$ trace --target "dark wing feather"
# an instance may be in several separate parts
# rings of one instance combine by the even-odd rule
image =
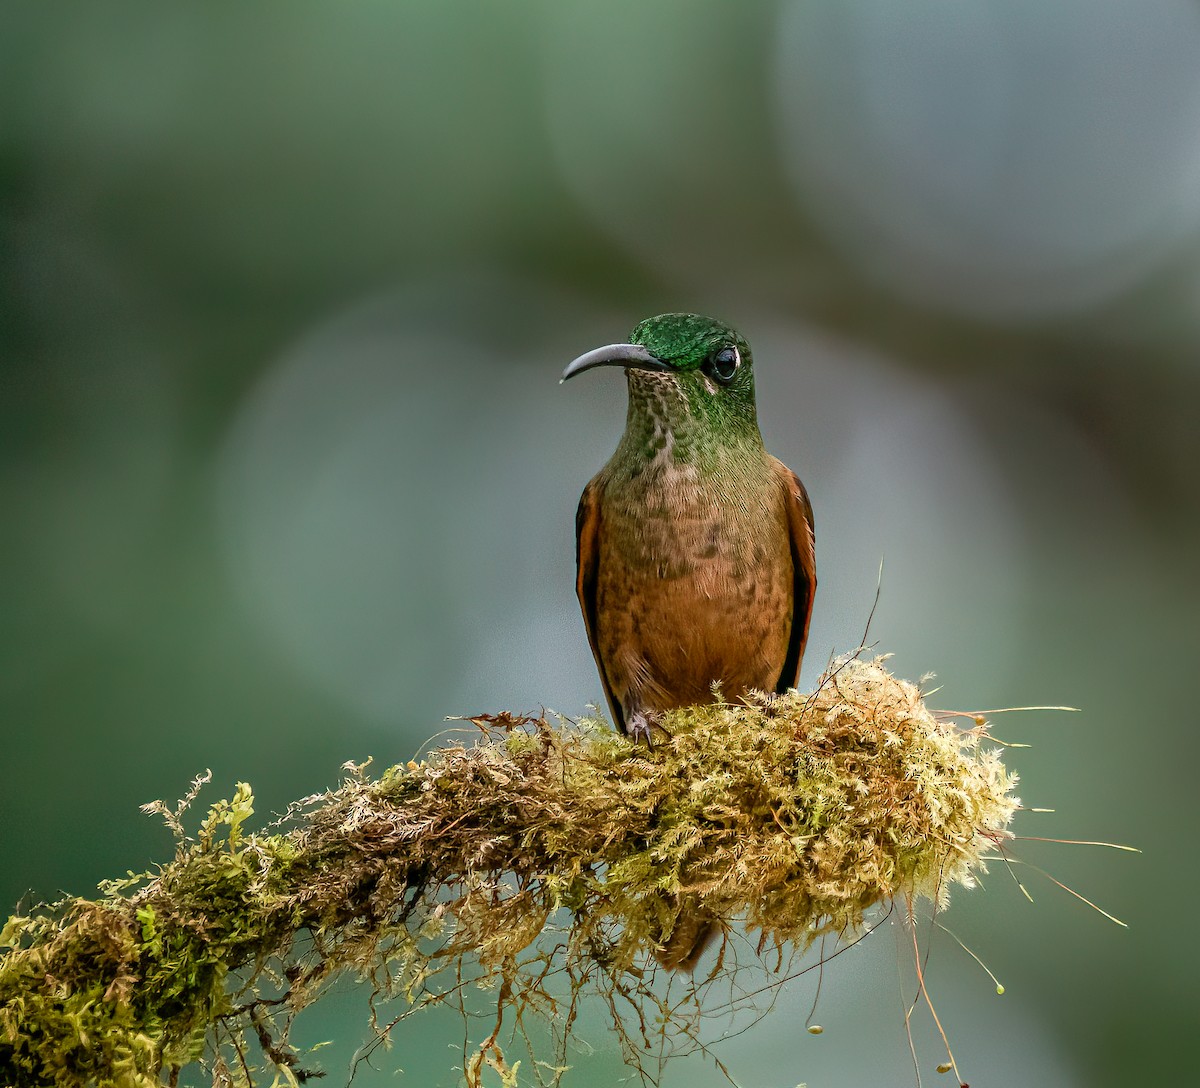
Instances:
[[[621,732],[625,731],[624,715],[614,696],[599,649],[597,634],[597,586],[599,566],[602,485],[598,476],[592,480],[583,491],[576,514],[576,552],[577,570],[576,589],[589,641],[615,727]]]
[[[786,657],[775,689],[781,694],[796,684],[807,639],[816,587],[815,554],[815,535],[812,509],[806,490],[797,475],[776,459],[772,458],[772,467],[784,489],[788,533],[793,566],[793,602],[792,625]]]

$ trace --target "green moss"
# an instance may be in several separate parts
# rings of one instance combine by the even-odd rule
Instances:
[[[499,1023],[509,1009],[518,1025],[536,1016],[558,1029],[558,1067],[580,997],[591,992],[608,1001],[632,1065],[646,1049],[646,1018],[660,1022],[656,1046],[681,1013],[664,1001],[655,958],[668,963],[713,924],[736,950],[742,929],[760,951],[804,946],[823,933],[854,933],[877,904],[923,896],[944,906],[951,886],[968,885],[1006,833],[1015,805],[1010,778],[980,728],[963,733],[933,717],[913,686],[891,677],[880,664],[849,660],[832,669],[814,692],[689,708],[662,718],[671,739],[648,752],[594,720],[557,728],[544,719],[480,718],[481,743],[444,748],[424,762],[391,768],[375,781],[354,765],[341,788],[297,804],[281,824],[252,833],[253,798],[247,785],[209,809],[194,837],[183,832],[184,812],[200,785],[175,809],[152,805],[177,835],[176,857],[157,872],[105,884],[99,901],[71,900],[7,921],[0,944],[0,1085],[144,1085],[169,1082],[187,1062],[204,1059],[216,1081],[252,1083],[255,1053],[267,1079],[304,1080],[304,1062],[286,1042],[292,1021],[338,973],[365,977],[378,1001],[398,1002],[400,1018],[473,982],[491,985]],[[515,1077],[492,1036],[463,1058],[468,1084],[479,1084],[485,1067],[502,1079]]]

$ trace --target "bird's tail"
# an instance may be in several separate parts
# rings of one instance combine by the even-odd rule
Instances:
[[[655,952],[655,957],[660,964],[670,970],[679,970],[690,973],[703,953],[719,932],[719,925],[703,912],[696,909],[685,900],[680,906],[675,925],[660,949]]]

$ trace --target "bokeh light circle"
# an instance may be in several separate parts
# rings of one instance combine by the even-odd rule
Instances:
[[[850,0],[834,5],[790,0],[781,11],[775,54],[775,94],[780,142],[799,201],[815,224],[854,265],[896,293],[924,304],[1000,321],[1043,319],[1097,307],[1134,285],[1194,235],[1200,210],[1200,10],[1187,0],[1070,0],[1050,5],[1033,0],[991,0],[963,5],[924,0],[897,5],[884,0]]]
[[[613,20],[611,5],[591,2],[562,4],[547,9],[543,43],[544,97],[553,159],[569,189],[597,225],[639,262],[695,292],[716,287],[727,300],[730,294],[779,293],[792,273],[802,234],[790,209],[785,179],[777,167],[764,91],[764,36],[771,30],[766,8],[701,0],[688,6],[647,4],[624,9],[622,19]]]
[[[883,651],[897,653],[896,670],[913,678],[932,670],[947,681],[947,698],[983,698],[987,692],[1001,693],[1020,656],[1032,576],[1025,517],[996,456],[972,424],[969,412],[948,389],[930,380],[918,380],[879,355],[800,326],[756,321],[754,347],[760,419],[768,448],[797,471],[808,487],[815,511],[819,586],[802,681],[813,682],[831,650],[851,651],[862,637],[875,595],[880,563],[884,565],[879,602],[869,637]]]
[[[325,317],[276,359],[242,401],[216,467],[218,517],[230,578],[255,625],[306,682],[362,719],[388,727],[409,720],[424,740],[447,714],[534,707],[544,702],[581,708],[592,669],[573,594],[573,507],[591,468],[591,454],[577,439],[581,420],[589,417],[586,397],[571,404],[557,378],[580,344],[561,331],[565,322],[584,338],[597,318],[577,302],[539,285],[495,275],[464,274],[387,289]]]

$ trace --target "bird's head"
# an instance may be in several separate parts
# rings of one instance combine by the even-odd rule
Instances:
[[[628,343],[613,344],[592,350],[570,362],[562,376],[563,382],[588,369],[603,366],[622,366],[629,377],[631,409],[641,400],[661,402],[663,393],[672,390],[694,420],[706,420],[717,426],[749,425],[757,431],[751,351],[741,334],[720,321],[692,314],[672,313],[649,318],[636,325]]]

